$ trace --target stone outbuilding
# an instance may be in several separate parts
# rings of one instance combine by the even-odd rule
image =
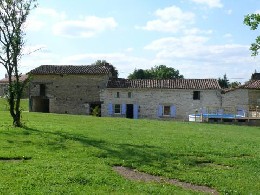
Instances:
[[[196,112],[206,112],[206,107],[208,106],[221,107],[222,100],[221,91],[222,91],[217,80],[215,79],[182,79],[160,80],[137,80],[117,79],[113,79],[108,81],[106,88],[103,89],[101,93],[102,109],[102,116],[104,116],[134,118],[149,118],[178,119],[187,120],[189,114],[193,114]]]
[[[5,78],[1,79],[0,82],[0,97],[3,97],[7,95],[8,93],[8,89],[9,83],[8,76],[9,75],[5,74]],[[22,98],[28,98],[29,91],[27,86],[26,88],[25,86],[22,96]],[[20,79],[21,82],[23,82],[28,78],[27,75],[21,75],[19,79]],[[14,79],[13,77],[12,79]]]
[[[243,85],[239,86],[236,88],[230,89],[225,91],[222,95],[222,106],[225,108],[235,108],[240,111],[245,113],[248,117],[260,117],[260,113],[259,116],[258,115],[259,110],[260,112],[260,79],[258,80],[252,80]]]
[[[64,65],[60,66],[54,65],[43,65],[30,71],[29,73],[32,77],[30,81],[29,110],[35,112],[65,113],[72,114],[81,114],[90,115],[94,108],[100,108],[102,103],[100,96],[100,90],[104,89],[108,81],[112,76],[112,72],[113,66],[108,64],[109,65],[94,65],[84,66]]]

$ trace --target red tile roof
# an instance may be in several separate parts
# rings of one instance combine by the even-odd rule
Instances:
[[[251,89],[260,89],[260,80],[254,80],[252,81],[251,81],[245,84],[246,85],[242,85],[238,88]]]
[[[260,90],[260,80],[253,80],[251,81],[250,81],[242,85],[238,86],[234,88],[226,89],[223,91],[223,93],[227,93],[231,91],[233,91],[239,89],[251,89]]]
[[[0,80],[0,83],[8,83],[9,82],[8,78],[4,78]],[[23,81],[29,77],[26,75],[21,75],[20,77],[20,81]],[[14,80],[14,77],[12,77],[12,80]]]
[[[107,88],[150,88],[171,89],[221,89],[217,80],[215,79],[176,79],[160,80],[142,79],[144,80],[138,79],[139,80],[121,79],[116,79],[112,80],[109,80],[107,84]]]
[[[42,65],[30,71],[29,73],[37,75],[57,74],[109,74],[111,67],[107,66],[91,65],[83,65],[79,66],[71,65]]]

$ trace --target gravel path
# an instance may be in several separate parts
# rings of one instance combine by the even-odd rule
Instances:
[[[135,170],[126,167],[118,166],[114,166],[113,169],[115,171],[124,177],[131,180],[147,182],[167,183],[184,188],[185,189],[197,191],[202,192],[209,194],[218,195],[219,193],[214,189],[210,188],[206,186],[202,186],[196,185],[190,183],[182,182],[178,180],[174,179],[169,179],[158,176],[155,176]]]

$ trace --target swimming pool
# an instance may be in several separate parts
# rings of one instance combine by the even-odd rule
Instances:
[[[194,115],[196,114],[192,114],[190,115],[189,116],[189,121],[191,121],[202,122],[203,118],[219,119],[229,119],[242,118],[246,116],[242,115],[228,114],[198,114]]]

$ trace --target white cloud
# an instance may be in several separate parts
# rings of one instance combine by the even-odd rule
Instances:
[[[34,17],[30,17],[32,18],[29,18],[25,24],[25,30],[28,31],[39,31],[43,29],[45,25],[46,24],[42,21]]]
[[[158,9],[155,13],[155,14],[158,18],[158,19],[150,21],[148,21],[146,25],[143,27],[137,27],[146,30],[153,31],[170,32],[174,33],[178,32],[183,29],[189,24],[191,24],[194,22],[195,16],[192,12],[186,12],[182,11],[179,7],[175,6],[171,6],[163,9]]]
[[[226,12],[229,16],[230,15],[233,13],[233,10],[229,9],[230,10],[226,10]]]
[[[72,20],[62,21],[58,23],[54,26],[53,31],[55,35],[59,35],[67,37],[83,37],[88,38],[93,36],[106,30],[110,30],[116,28],[118,24],[116,23],[115,19],[111,17],[105,18],[101,18],[94,16],[90,16],[86,17],[82,20]]]
[[[134,50],[134,48],[130,48],[132,47],[128,48],[124,51],[129,52],[135,51]]]
[[[170,6],[172,7],[167,7],[163,9],[158,9],[155,13],[155,15],[165,21],[174,20],[185,20],[190,21],[194,19],[194,14],[191,12],[183,12],[179,7],[175,6]]]
[[[230,39],[234,36],[232,34],[228,33],[226,35],[225,33],[223,37],[227,39]]]
[[[61,13],[56,11],[56,10],[48,8],[36,8],[36,9],[32,11],[32,12],[29,16],[27,21],[25,25],[26,29],[26,31],[40,31],[48,25],[50,25],[50,23],[53,23],[57,21],[63,20],[66,18],[66,14],[62,12]]]
[[[249,49],[249,45],[233,44],[214,45],[208,43],[210,39],[208,37],[192,35],[188,35],[181,37],[170,37],[159,39],[154,41],[150,44],[145,47],[146,50],[151,50],[155,52],[155,57],[154,61],[159,61],[166,64],[178,69],[186,78],[218,78],[227,73],[229,78],[240,77],[244,80],[238,80],[242,82],[249,79],[250,74],[257,68],[257,62],[253,62],[255,60],[259,62],[259,59],[255,59],[251,58]]]
[[[36,8],[29,17],[26,26],[26,31],[39,31],[45,29],[43,28],[51,29],[55,35],[67,37],[84,37],[86,38],[94,36],[99,33],[116,28],[118,24],[116,22],[114,18],[110,17],[106,18],[102,18],[95,16],[86,16],[85,18],[77,20],[68,20],[65,12],[59,12],[54,9],[46,8]]]
[[[185,29],[184,32],[185,35],[193,35],[200,34],[209,35],[213,33],[213,30],[202,30],[198,28],[192,28],[190,29]]]
[[[185,36],[183,37],[171,37],[159,39],[154,41],[150,44],[145,47],[145,49],[157,51],[157,57],[162,58],[180,58],[192,60],[198,60],[203,61],[203,60],[207,61],[212,59],[216,60],[225,59],[229,59],[233,56],[242,56],[246,53],[248,53],[248,46],[236,44],[216,45],[207,45],[209,38],[201,36]]]
[[[63,63],[70,64],[91,64],[98,60],[105,60],[110,63],[112,64],[118,69],[119,73],[119,77],[126,77],[130,74],[129,73],[133,72],[135,68],[141,68],[146,69],[152,67],[151,60],[150,60],[146,58],[138,57],[133,56],[128,53],[124,53],[117,52],[113,53],[86,53],[69,56],[65,58]]]
[[[223,7],[223,3],[222,5],[221,0],[190,0],[196,3],[205,5],[211,8],[221,8]]]
[[[64,12],[59,12],[54,9],[48,8],[36,8],[36,10],[35,14],[38,15],[44,16],[47,17],[51,17],[57,20],[62,20],[66,19],[67,16],[66,15]]]

